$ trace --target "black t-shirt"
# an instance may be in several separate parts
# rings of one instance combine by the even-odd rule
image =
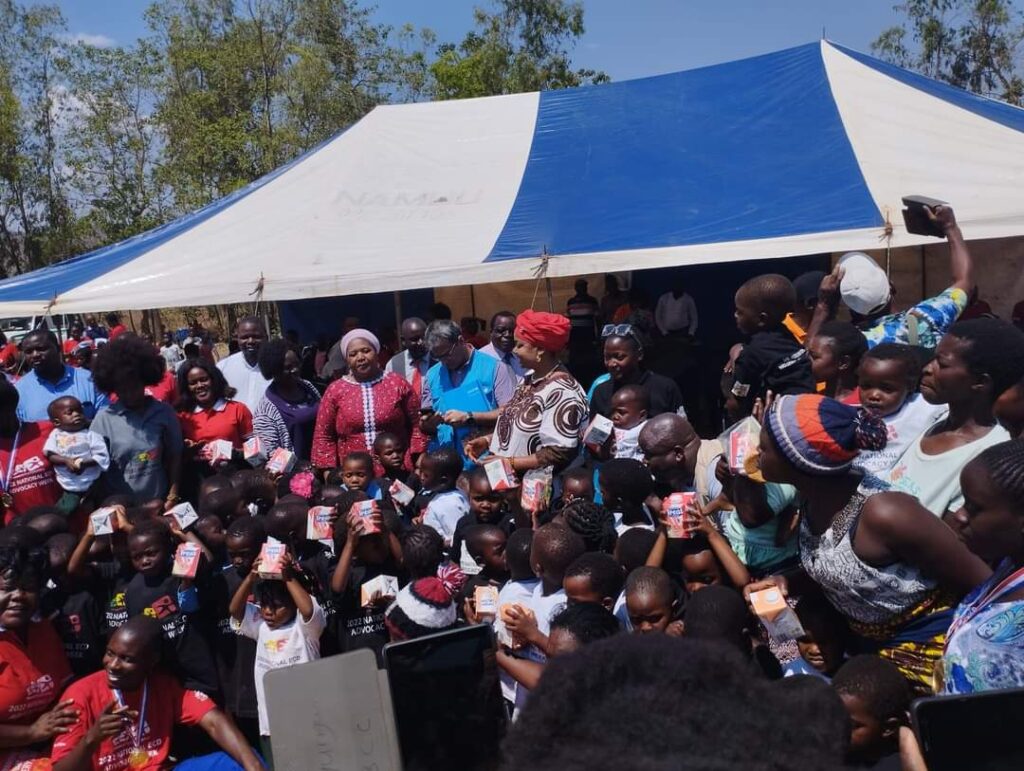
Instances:
[[[125,589],[125,600],[129,617],[141,614],[150,616],[160,621],[163,631],[165,644],[164,649],[167,656],[164,660],[183,682],[185,689],[198,690],[213,696],[218,695],[219,687],[217,673],[212,652],[197,623],[178,606],[178,592],[181,579],[169,575],[165,577],[151,580],[137,573],[128,583]]]
[[[227,566],[210,577],[206,585],[199,614],[204,631],[213,651],[224,698],[224,707],[236,717],[254,719],[258,717],[254,673],[256,650],[256,640],[237,634],[231,629],[229,608],[230,602],[244,579],[233,566]]]
[[[383,665],[381,654],[382,648],[390,639],[384,623],[384,608],[362,608],[361,603],[361,588],[363,584],[370,581],[380,575],[388,575],[398,577],[400,585],[404,584],[403,576],[399,572],[397,565],[390,560],[382,564],[372,565],[364,565],[353,560],[347,585],[345,591],[335,597],[339,620],[338,626],[342,648],[345,652],[366,648],[374,651],[378,659],[378,667]]]
[[[421,513],[415,508],[416,498],[408,504],[404,505],[393,499],[389,490],[395,480],[386,476],[375,480],[382,493],[382,502],[394,509],[403,525],[407,526],[411,524],[414,517]],[[413,472],[403,472],[396,478],[418,494],[421,489],[421,483],[418,477]]]
[[[312,592],[323,609],[325,616],[325,631],[320,640],[322,658],[342,652],[338,627],[339,623],[336,599],[330,588],[332,576],[338,560],[329,549],[318,542],[306,541],[299,548],[299,556],[298,561],[301,568],[312,580]]]
[[[756,333],[744,347],[734,364],[734,381],[731,393],[743,404],[751,405],[757,397],[763,398],[769,389],[776,395],[815,393],[815,383],[812,375],[810,359],[805,349],[799,345],[788,331],[780,327],[779,329]]]
[[[100,598],[103,608],[102,629],[104,634],[108,635],[122,625],[128,618],[128,612],[125,599],[125,589],[129,581],[136,573],[130,565],[125,565],[116,561],[107,562],[94,563],[92,567],[97,579],[97,583],[100,587],[96,596]]]
[[[76,678],[83,677],[100,669],[104,652],[104,614],[94,592],[98,587],[78,587],[58,587],[48,592],[42,599],[41,611],[44,616],[50,618],[63,643],[67,659]]]
[[[676,382],[670,378],[646,369],[635,376],[627,379],[620,383],[610,380],[603,382],[595,388],[590,406],[591,416],[598,414],[611,418],[611,398],[618,389],[625,385],[643,385],[649,394],[649,404],[648,415],[652,417],[664,413],[675,413],[682,404],[682,395]]]

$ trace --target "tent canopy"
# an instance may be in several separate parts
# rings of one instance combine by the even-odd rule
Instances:
[[[940,84],[827,41],[753,58],[674,74],[576,89],[454,101],[378,107],[351,128],[261,179],[190,215],[120,243],[0,283],[0,316],[195,305],[262,300],[284,300],[532,278],[543,267],[552,276],[873,248],[884,245],[886,221],[892,224],[892,247],[931,241],[904,232],[900,196],[918,193],[951,201],[968,239],[1024,235],[1024,110]]]

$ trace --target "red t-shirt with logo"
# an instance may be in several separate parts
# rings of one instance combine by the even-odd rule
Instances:
[[[58,483],[52,466],[43,451],[43,447],[53,427],[49,422],[41,423],[23,422],[10,481],[7,477],[14,437],[0,437],[0,469],[7,491],[13,496],[13,505],[4,511],[4,525],[8,524],[11,519],[37,506],[52,506],[56,504],[63,492]]]
[[[73,676],[65,654],[63,644],[49,620],[42,619],[29,624],[26,644],[12,631],[0,631],[0,724],[29,724],[53,704],[61,690]],[[4,766],[3,759],[4,752],[0,749],[0,767]]]
[[[253,433],[253,420],[249,409],[241,401],[225,400],[217,403],[213,408],[203,410],[178,413],[184,439],[199,443],[205,443],[215,440],[230,440],[236,449],[241,449],[245,440]]]
[[[171,737],[175,724],[195,725],[216,706],[213,700],[201,692],[187,690],[171,675],[161,670],[155,670],[149,675],[146,711],[144,716],[141,747],[149,753],[149,762],[141,768],[153,771],[172,767],[167,758],[171,748]],[[61,700],[72,700],[80,718],[63,734],[55,738],[50,760],[55,763],[68,755],[79,742],[83,741],[88,731],[102,712],[115,698],[107,682],[107,672],[101,670],[71,685],[61,696]],[[132,727],[110,738],[103,740],[91,758],[91,768],[95,771],[122,771],[129,768],[129,758],[135,748],[134,735],[139,723],[137,718]],[[130,710],[141,711],[143,688],[136,691],[123,693],[123,697]]]

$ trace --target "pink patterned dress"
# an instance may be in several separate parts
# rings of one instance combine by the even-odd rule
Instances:
[[[419,453],[425,449],[426,442],[419,429],[420,398],[405,379],[393,373],[386,373],[373,380],[363,383],[350,380],[347,376],[334,381],[325,391],[318,413],[312,442],[311,463],[318,468],[334,468],[339,466],[346,455],[354,451],[373,452],[373,443],[380,432],[392,432],[408,444],[410,453]]]

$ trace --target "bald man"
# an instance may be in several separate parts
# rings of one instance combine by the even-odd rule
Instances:
[[[647,465],[659,486],[659,494],[692,490],[698,451],[700,447],[700,438],[686,418],[674,413],[663,413],[648,420],[639,434],[639,445]]]
[[[157,769],[168,767],[174,725],[199,725],[224,751],[194,760],[217,765],[218,770],[238,769],[261,771],[263,766],[228,715],[203,693],[187,690],[171,675],[157,667],[162,635],[161,625],[154,619],[140,615],[130,619],[111,635],[103,660],[104,669],[77,681],[66,690],[60,701],[70,701],[77,712],[77,721],[55,739],[51,754],[54,771],[90,771],[95,768],[111,771],[125,771],[132,768]]]
[[[393,372],[405,378],[413,388],[419,397],[422,393],[422,381],[432,362],[425,342],[426,323],[416,316],[403,320],[400,331],[400,338],[403,349],[389,360],[385,368],[386,372]]]
[[[239,346],[239,352],[225,358],[217,364],[229,385],[236,389],[237,393],[235,399],[246,405],[251,412],[255,412],[257,406],[262,399],[270,382],[263,374],[259,366],[259,352],[267,338],[266,328],[262,320],[254,316],[247,316],[237,321],[235,332],[235,337]]]

